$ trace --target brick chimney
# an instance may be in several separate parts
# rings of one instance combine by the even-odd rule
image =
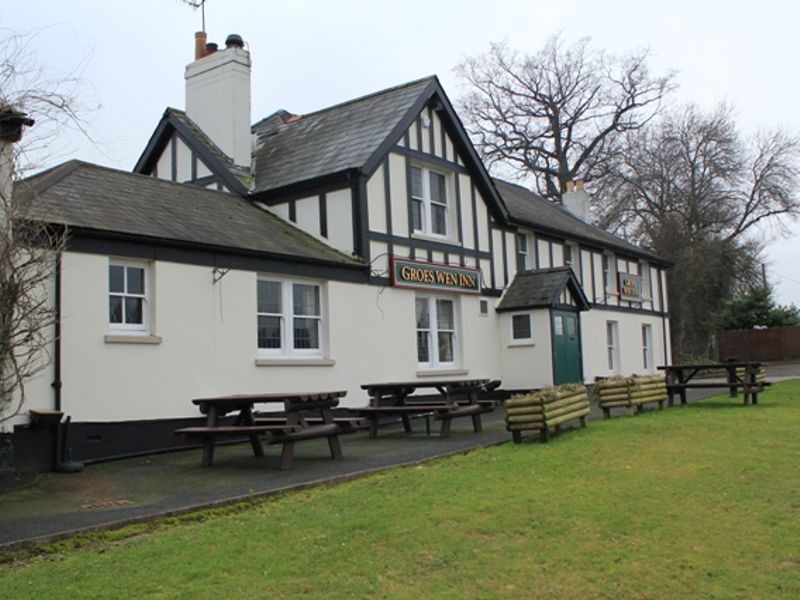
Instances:
[[[588,223],[591,221],[591,216],[590,205],[591,197],[589,193],[584,190],[584,181],[579,179],[578,180],[567,182],[567,191],[562,196],[562,204],[565,209],[578,218]]]
[[[216,145],[233,160],[236,165],[251,167],[251,65],[250,54],[244,47],[244,43],[240,35],[232,34],[227,37],[225,49],[214,51],[216,44],[206,44],[205,34],[195,36],[195,61],[187,65],[185,73],[186,89],[186,113]]]

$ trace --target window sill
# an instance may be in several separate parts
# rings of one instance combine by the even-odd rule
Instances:
[[[432,377],[466,375],[470,372],[466,369],[452,368],[454,369],[431,369],[417,370],[416,375],[418,377]]]
[[[297,367],[304,366],[327,367],[334,366],[336,361],[329,358],[259,358],[255,359],[255,365],[259,367],[267,367],[288,366]]]
[[[162,343],[162,337],[151,335],[118,334],[108,334],[104,336],[104,342],[107,343],[135,344],[156,345]]]
[[[437,235],[433,234],[428,234],[416,231],[411,233],[411,238],[440,243],[460,246],[461,242],[458,240],[448,236]]]
[[[508,345],[509,348],[533,347],[536,345],[535,342],[528,340],[524,340],[522,341],[510,342]]]

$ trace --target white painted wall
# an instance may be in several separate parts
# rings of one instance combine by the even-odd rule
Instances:
[[[328,233],[328,241],[330,245],[348,255],[354,251],[352,204],[351,190],[348,188],[326,193]]]
[[[502,373],[503,389],[523,389],[540,388],[552,385],[552,357],[550,313],[548,309],[538,309],[531,311],[527,311],[532,317],[532,327],[533,343],[523,345],[512,343],[511,327],[512,315],[517,313],[500,313],[498,320],[502,362]]]
[[[107,342],[108,256],[66,252],[63,264],[63,410],[76,421],[114,421],[196,416],[198,411],[190,402],[192,397],[249,392],[348,389],[343,406],[357,406],[367,401],[359,386],[365,382],[417,378],[414,290],[335,282],[325,283],[327,338],[327,356],[336,362],[333,366],[256,366],[256,272],[232,270],[214,285],[211,267],[184,265],[160,261],[151,263],[153,334],[162,340],[158,344],[112,343]],[[502,368],[496,315],[480,316],[478,296],[455,295],[460,322],[461,367],[471,377],[500,378]],[[44,373],[34,387],[44,393],[52,379],[52,373]]]

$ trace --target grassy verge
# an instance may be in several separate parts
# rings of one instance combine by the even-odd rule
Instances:
[[[250,507],[159,526],[155,531],[131,537],[103,535],[84,548],[51,548],[50,554],[0,569],[0,586],[6,598],[257,597],[484,598],[532,597],[545,598],[800,598],[800,381],[777,385],[762,395],[759,407],[742,407],[739,401],[719,397],[686,407],[590,424],[589,429],[572,431],[548,444],[504,445],[414,468],[395,470],[342,485],[290,494]]]

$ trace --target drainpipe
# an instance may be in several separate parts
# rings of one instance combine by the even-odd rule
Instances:
[[[61,391],[62,387],[61,372],[61,356],[62,352],[61,341],[61,314],[62,258],[62,254],[60,251],[56,257],[55,274],[55,285],[54,296],[55,311],[54,334],[54,380],[51,385],[54,391],[54,409],[61,412]]]

